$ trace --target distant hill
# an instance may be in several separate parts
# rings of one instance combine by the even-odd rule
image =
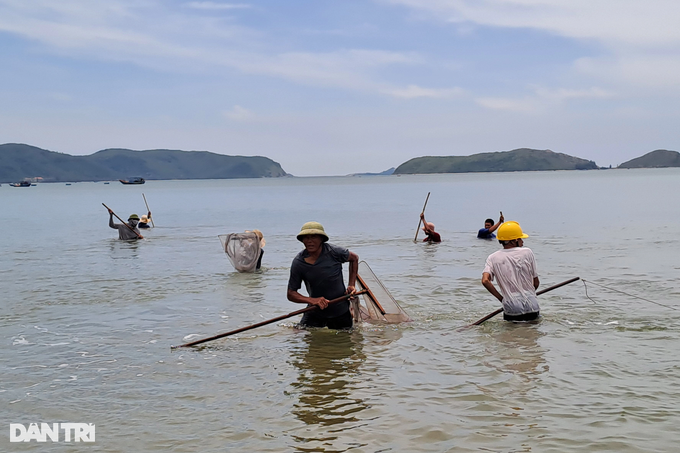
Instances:
[[[75,156],[54,152],[23,144],[2,144],[0,148],[0,182],[9,182],[20,181],[26,178],[42,177],[44,182],[76,181],[93,181],[126,179],[130,177],[142,177],[148,180],[177,179],[217,179],[274,177],[287,176],[279,164],[266,157],[229,156],[202,151],[156,150],[137,151],[125,149],[106,149],[87,156]]]
[[[547,150],[539,150],[522,148],[510,151],[482,153],[468,156],[428,156],[411,159],[397,167],[394,173],[399,174],[455,173],[474,172],[540,171],[551,170],[585,170],[598,168],[595,162]]]
[[[394,173],[395,169],[396,168],[392,167],[391,168],[382,172],[376,173],[355,173],[347,176],[376,176],[391,175]]]
[[[655,150],[637,158],[628,161],[618,166],[618,168],[650,168],[673,167],[680,167],[680,155],[677,151],[661,150]]]

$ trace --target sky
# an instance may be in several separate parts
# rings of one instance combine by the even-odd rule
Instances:
[[[201,150],[230,155],[263,155],[277,161],[286,172],[298,176],[320,176],[383,171],[419,156],[458,156],[523,148],[547,149],[595,161],[599,166],[614,166],[657,149],[680,150],[680,3],[676,0],[271,0],[254,1],[108,0],[0,0],[0,143],[24,143],[72,155],[88,155],[105,148]]]

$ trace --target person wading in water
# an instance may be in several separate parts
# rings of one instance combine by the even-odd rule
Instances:
[[[422,242],[428,242],[437,243],[441,242],[441,237],[439,233],[435,232],[435,225],[426,221],[425,218],[424,213],[420,213],[420,217],[423,223],[422,230],[425,232],[426,236]]]
[[[109,227],[113,229],[118,229],[119,239],[124,240],[132,240],[143,239],[143,237],[140,233],[137,227],[139,220],[139,216],[136,214],[130,214],[127,224],[120,224],[114,223],[113,218],[113,211],[109,209],[110,218],[109,223]]]
[[[490,218],[486,219],[484,224],[484,228],[480,229],[478,232],[477,238],[482,239],[493,239],[497,237],[494,233],[504,221],[504,217],[501,212],[499,220],[497,223],[494,223],[494,220]]]
[[[523,232],[518,222],[509,221],[502,224],[498,229],[497,239],[504,248],[495,252],[487,258],[481,281],[483,286],[503,304],[504,320],[513,321],[528,321],[537,319],[540,312],[536,291],[539,285],[539,280],[535,258],[531,249],[523,247],[523,239],[529,236]],[[500,293],[492,283],[495,278],[501,290]]]
[[[288,300],[297,303],[304,303],[317,306],[319,309],[304,314],[299,327],[327,327],[333,329],[350,329],[353,325],[349,299],[328,305],[329,300],[335,299],[347,294],[354,294],[358,270],[359,256],[345,248],[327,243],[329,238],[321,224],[317,222],[307,222],[302,227],[297,239],[303,243],[305,248],[294,259],[291,266],[287,294]],[[349,279],[347,289],[344,283],[342,266],[344,262],[349,262]],[[309,296],[304,296],[298,292],[301,287],[303,281]]]

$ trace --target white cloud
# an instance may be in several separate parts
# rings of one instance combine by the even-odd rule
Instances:
[[[673,0],[624,1],[616,0],[419,0],[378,0],[384,3],[404,5],[418,11],[425,11],[433,14],[438,18],[454,23],[465,23],[469,22],[487,26],[518,28],[530,28],[543,30],[563,36],[582,39],[593,39],[612,44],[623,44],[637,46],[673,46],[680,42],[680,29],[677,18],[680,17],[680,2]]]
[[[223,112],[224,116],[229,119],[237,121],[246,121],[251,120],[255,118],[255,114],[253,112],[238,105],[234,105],[234,107],[229,111]]]
[[[379,92],[384,90],[383,84],[374,80],[373,72],[384,67],[395,64],[413,64],[418,62],[418,57],[412,54],[373,50],[352,49],[321,53],[296,52],[284,53],[276,55],[246,54],[231,55],[221,58],[222,64],[237,68],[246,73],[270,75],[301,83],[329,87],[337,87],[354,90]]]
[[[508,111],[517,113],[532,114],[544,112],[559,105],[575,99],[606,99],[616,96],[610,92],[597,87],[593,87],[586,89],[569,89],[563,88],[553,89],[549,89],[542,87],[535,87],[533,95],[520,98],[488,97],[481,97],[475,100],[478,105],[491,110]]]
[[[146,24],[143,13],[148,6],[142,1],[136,9],[121,2],[111,2],[93,1],[84,9],[78,1],[50,2],[19,2],[15,0],[0,0],[0,31],[11,33],[46,45],[62,51],[74,50],[90,52],[104,58],[112,51],[125,52],[130,55],[153,54],[176,54],[181,47],[165,42],[154,35],[154,27]]]
[[[187,13],[179,14],[158,0],[135,2],[129,0],[91,1],[86,9],[77,0],[65,0],[59,6],[45,0],[29,3],[16,0],[0,0],[0,31],[11,33],[43,44],[56,53],[101,60],[125,61],[167,72],[200,72],[213,75],[217,71],[239,71],[243,73],[269,76],[307,85],[338,88],[383,94],[393,89],[380,79],[380,71],[392,65],[420,65],[424,60],[416,53],[367,49],[341,49],[322,52],[288,51],[271,51],[272,45],[257,31],[214,17]],[[207,2],[192,2],[187,4],[194,9],[229,9],[248,6],[244,4]],[[394,94],[404,97],[416,97],[406,92]],[[431,92],[429,96],[442,96],[443,92],[437,93]],[[419,96],[428,96],[424,91]]]
[[[514,99],[506,98],[483,97],[475,100],[481,106],[491,110],[497,110],[521,113],[534,113],[539,110],[539,105],[535,98]]]
[[[680,55],[631,54],[614,58],[580,58],[575,63],[575,69],[583,74],[605,80],[614,81],[659,90],[666,90],[670,88],[680,89]]]
[[[390,89],[383,91],[387,94],[394,97],[407,99],[422,98],[429,98],[438,99],[449,98],[461,95],[464,91],[460,88],[440,89],[436,89],[426,88],[415,85],[410,85],[405,88]]]
[[[624,1],[616,0],[375,0],[380,3],[404,6],[417,13],[420,19],[451,23],[456,28],[485,27],[536,30],[578,41],[583,46],[590,45],[589,56],[574,60],[573,68],[575,73],[570,75],[599,79],[603,83],[616,89],[627,85],[624,91],[632,94],[640,90],[675,90],[667,94],[680,94],[680,27],[677,22],[680,15],[680,2],[673,0]],[[565,93],[564,96],[607,97],[602,93]]]
[[[587,89],[581,89],[581,90],[561,88],[554,90],[538,87],[535,90],[538,97],[544,99],[556,102],[561,102],[573,99],[603,99],[615,96],[614,94],[606,90],[596,87],[592,87]]]

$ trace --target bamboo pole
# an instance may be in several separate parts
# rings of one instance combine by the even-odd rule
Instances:
[[[417,238],[419,233],[420,227],[422,220],[423,219],[419,219],[419,221],[418,225],[414,239],[414,242],[417,242]],[[425,210],[429,199],[430,193],[431,192],[428,192],[423,208],[423,209],[421,212],[423,215]]]
[[[103,202],[102,204],[106,209],[126,226],[134,233],[138,236],[138,239],[143,239],[143,236],[135,231],[130,225],[125,222],[106,205]]]
[[[383,316],[386,313],[384,309],[379,302],[371,290],[360,275],[357,274],[357,278],[359,281],[361,285],[366,291],[371,300],[373,301]]]
[[[234,334],[239,333],[269,324],[318,309],[317,305],[313,305],[281,316],[264,321],[210,337],[198,340],[177,346],[171,346],[171,350],[179,348],[196,346],[203,343],[223,338]],[[327,303],[329,305],[346,300],[352,297],[366,293],[366,290],[362,290],[354,293],[355,294],[348,294],[332,300]]]
[[[142,193],[145,203],[147,210],[148,213],[150,213],[150,210],[144,193]],[[151,216],[150,215],[151,224],[152,222],[152,227],[156,228],[155,227],[155,225],[153,221],[153,217]]]
[[[576,281],[580,279],[580,277],[575,277],[568,280],[557,284],[543,290],[537,292],[536,294],[537,296],[553,290]],[[490,319],[502,312],[503,312],[503,307],[497,310],[476,321],[475,322],[463,327],[466,328],[481,324],[489,319]]]

